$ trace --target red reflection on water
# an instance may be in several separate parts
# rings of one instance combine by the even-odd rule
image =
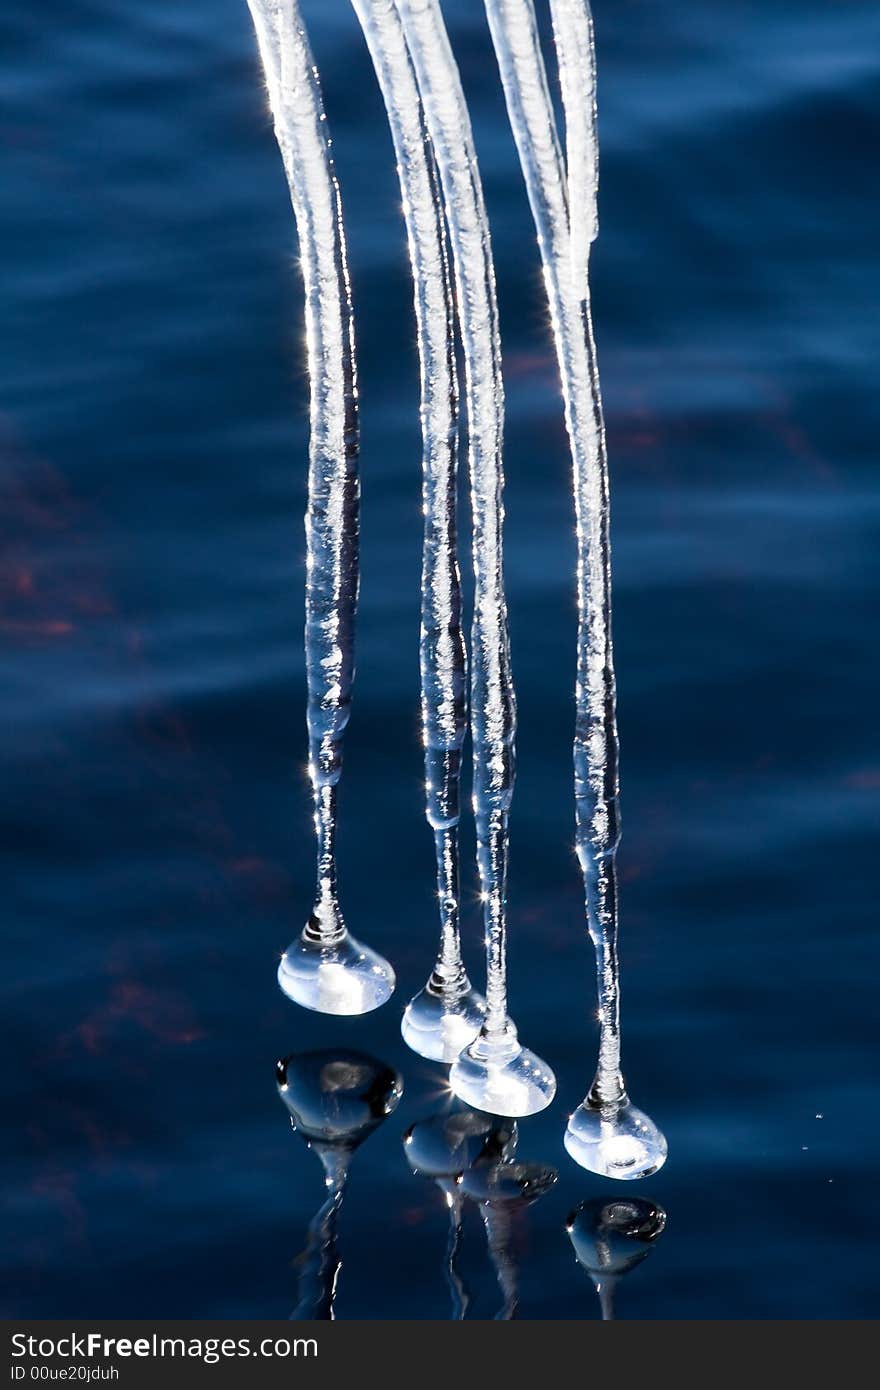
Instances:
[[[229,874],[244,885],[256,900],[263,902],[273,902],[285,899],[289,896],[292,885],[291,876],[282,866],[255,855],[246,855],[227,861],[226,868]]]
[[[51,1205],[61,1222],[63,1240],[82,1251],[87,1245],[87,1218],[85,1208],[77,1194],[76,1188],[80,1175],[71,1170],[48,1167],[35,1176],[31,1184],[31,1190],[34,1196]],[[51,1241],[39,1242],[39,1259],[42,1264],[47,1255],[57,1254],[57,1240],[54,1233]],[[37,1252],[31,1252],[32,1261]]]
[[[108,1049],[121,1024],[132,1023],[148,1035],[167,1045],[178,1046],[189,1045],[205,1037],[205,1032],[197,1023],[187,1002],[180,997],[148,986],[134,979],[124,979],[113,982],[108,1000],[74,1028],[74,1036],[86,1051],[96,1055]]]
[[[0,616],[0,631],[8,635],[21,638],[35,637],[39,638],[68,636],[75,630],[74,624],[68,621],[57,619],[35,620],[30,621],[11,619]]]
[[[72,637],[84,618],[106,615],[114,610],[110,597],[92,571],[93,561],[80,527],[81,511],[61,474],[52,465],[30,456],[17,439],[9,420],[0,417],[0,633],[23,644]]]
[[[188,754],[194,752],[189,729],[182,717],[172,708],[166,705],[140,706],[136,716],[137,727],[143,743],[161,749],[173,749]]]
[[[880,790],[880,768],[864,768],[851,773],[844,779],[847,786],[859,790]]]
[[[414,1227],[422,1225],[429,1215],[433,1216],[433,1208],[429,1209],[426,1207],[414,1207],[410,1206],[401,1210],[400,1215],[403,1224],[408,1227]]]

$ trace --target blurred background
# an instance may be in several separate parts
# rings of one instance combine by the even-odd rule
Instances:
[[[399,1013],[429,970],[436,936],[432,840],[422,818],[418,701],[420,449],[411,290],[390,141],[358,25],[344,0],[302,0],[324,86],[345,204],[361,355],[363,558],[357,681],[341,803],[341,896],[350,928],[396,963],[399,994],[375,1016],[339,1021],[297,1011],[275,988],[275,961],[311,906],[313,854],[305,757],[302,610],[308,400],[295,231],[244,0],[6,2],[0,24],[4,54],[0,490],[5,947],[3,1108],[12,1134],[2,1163],[7,1317],[282,1317],[296,1304],[297,1256],[321,1192],[320,1166],[290,1130],[272,1084],[274,1058],[295,1049],[360,1047],[402,1071],[402,1105],[357,1156],[341,1221],[340,1318],[446,1318],[444,1206],[436,1186],[411,1176],[399,1141],[404,1126],[444,1105],[443,1074],[403,1048]],[[569,464],[535,241],[481,4],[445,0],[444,9],[470,104],[494,236],[507,388],[507,570],[520,727],[509,902],[511,1006],[523,1039],[558,1070],[558,1101],[520,1128],[519,1154],[559,1167],[559,1183],[515,1225],[521,1317],[594,1318],[599,1305],[563,1231],[567,1211],[587,1197],[644,1195],[667,1208],[667,1232],[618,1294],[619,1315],[640,1318],[876,1316],[878,1101],[876,1056],[878,752],[876,390],[878,268],[872,181],[880,112],[880,14],[871,2],[596,0],[602,164],[593,285],[612,474],[616,649],[623,764],[622,929],[624,1064],[631,1095],[667,1132],[669,1163],[654,1179],[625,1189],[576,1169],[561,1148],[562,1127],[592,1078],[595,1050],[593,969],[574,854],[570,758],[575,621]],[[462,1260],[479,1317],[500,1305],[477,1212],[466,1211]],[[465,948],[475,982],[483,977],[473,874],[466,879]]]

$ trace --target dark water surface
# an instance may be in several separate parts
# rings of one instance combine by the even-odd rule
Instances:
[[[7,907],[1,1007],[9,1030],[3,1070],[6,1312],[31,1316],[285,1316],[296,1302],[296,1258],[321,1191],[318,1162],[290,1132],[272,1085],[275,1056],[303,1047],[360,1047],[401,1068],[407,1088],[401,1108],[358,1154],[342,1218],[339,1317],[446,1317],[445,1214],[438,1189],[409,1175],[399,1140],[404,1126],[442,1103],[442,1072],[407,1053],[397,1032],[402,1004],[425,979],[435,940],[431,838],[422,820],[417,685],[420,454],[411,296],[390,144],[356,22],[343,0],[306,0],[342,177],[359,329],[363,410],[363,575],[358,674],[341,809],[342,897],[350,926],[397,964],[399,995],[376,1016],[336,1021],[298,1011],[274,987],[275,961],[310,906],[313,853],[305,763],[302,610],[306,395],[294,229],[243,0],[7,2],[4,8],[2,449],[3,849]],[[625,1068],[633,1096],[668,1133],[668,1166],[637,1189],[668,1209],[667,1233],[619,1293],[623,1317],[853,1317],[877,1314],[877,978],[878,664],[873,644],[878,543],[877,240],[870,212],[880,110],[880,14],[873,3],[597,0],[603,163],[594,295],[610,444],[625,832],[622,851]],[[575,1168],[560,1146],[565,1117],[589,1083],[594,1059],[592,972],[572,843],[573,534],[566,448],[535,245],[480,3],[444,5],[469,95],[495,239],[508,395],[507,563],[521,724],[510,890],[512,1007],[523,1038],[558,1069],[558,1101],[520,1129],[520,1155],[557,1165],[560,1181],[518,1228],[522,1317],[596,1317],[595,1297],[562,1229],[571,1206],[616,1188]],[[467,1212],[463,1260],[480,1317],[499,1306],[476,1211]],[[481,979],[478,910],[469,879],[467,959]]]

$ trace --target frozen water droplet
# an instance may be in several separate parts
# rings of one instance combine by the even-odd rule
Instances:
[[[503,1033],[493,1034],[484,1029],[453,1065],[450,1074],[450,1084],[455,1094],[467,1104],[501,1116],[524,1117],[541,1111],[551,1103],[556,1091],[555,1077],[548,1065],[534,1053],[519,1044],[515,1030],[509,1020]]]
[[[408,1046],[420,1056],[448,1064],[454,1062],[462,1051],[478,1035],[485,1016],[485,1000],[471,986],[465,976],[464,987],[460,992],[451,990],[443,991],[433,988],[431,981],[408,1003],[401,1025],[401,1033]]]
[[[629,1180],[645,1177],[657,1171],[665,1162],[667,1151],[666,1139],[651,1119],[637,1108],[625,1097],[619,1102],[604,1105],[591,1103],[588,1098],[570,1117],[564,1138],[565,1148],[574,1161],[588,1170],[606,1177]]]
[[[327,942],[306,932],[292,942],[283,955],[278,970],[278,982],[283,992],[295,1002],[309,1009],[340,1016],[361,1015],[380,1007],[392,994],[395,983],[394,971],[387,961],[370,948],[359,942],[346,931],[336,940]]]

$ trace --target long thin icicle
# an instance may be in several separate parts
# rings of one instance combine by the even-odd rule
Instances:
[[[539,240],[559,364],[572,458],[577,533],[578,635],[575,744],[574,748],[577,849],[585,879],[589,928],[597,951],[602,1026],[597,1086],[608,1101],[621,1093],[617,951],[617,899],[614,857],[619,837],[618,800],[618,747],[615,716],[615,688],[611,634],[607,467],[601,406],[590,333],[584,331],[589,319],[586,276],[576,285],[571,274],[568,201],[566,179],[531,0],[485,0],[513,131]]]
[[[440,174],[452,250],[466,374],[475,592],[472,631],[471,719],[474,774],[474,805],[487,963],[486,1016],[479,1034],[454,1063],[449,1078],[454,1093],[469,1104],[505,1116],[530,1115],[548,1106],[555,1092],[555,1079],[548,1065],[518,1042],[516,1029],[507,1012],[506,895],[509,814],[515,777],[515,699],[511,672],[503,566],[502,444],[504,412],[500,341],[490,234],[469,119],[458,72],[437,0],[398,0]]]
[[[441,176],[452,245],[465,361],[469,432],[469,458],[473,522],[472,550],[476,585],[472,634],[471,714],[474,764],[474,798],[487,950],[487,1030],[503,1032],[506,1022],[506,928],[505,907],[509,812],[515,776],[515,700],[510,664],[502,549],[502,441],[504,405],[500,345],[491,242],[469,120],[456,65],[436,0],[399,0],[398,7],[403,20]]]
[[[420,653],[422,733],[425,753],[426,817],[434,833],[441,926],[440,952],[426,990],[413,1001],[403,1018],[404,1037],[418,1052],[450,1062],[479,1029],[480,1017],[461,958],[459,927],[459,827],[462,748],[467,724],[466,651],[461,622],[461,588],[457,552],[458,387],[456,361],[454,296],[439,178],[414,71],[400,17],[391,0],[352,0],[367,42],[387,112],[396,158],[412,268],[420,363],[424,525]]]
[[[615,858],[619,840],[619,762],[612,639],[608,467],[589,293],[589,250],[596,226],[597,167],[592,29],[586,0],[551,0],[555,11],[564,11],[565,30],[556,30],[562,66],[574,51],[578,66],[565,69],[566,126],[571,165],[566,179],[531,0],[485,0],[509,114],[537,230],[559,364],[572,458],[577,535],[578,627],[574,766],[577,850],[584,878],[588,926],[597,957],[600,1033],[597,1073],[588,1097],[570,1119],[564,1142],[571,1156],[586,1167],[609,1176],[633,1178],[655,1171],[665,1161],[666,1141],[655,1125],[629,1102],[620,1072],[620,1045],[617,880]]]
[[[306,659],[308,694],[309,772],[313,790],[317,844],[317,884],[315,905],[301,941],[284,955],[278,976],[283,988],[300,1002],[329,1013],[360,1013],[382,1001],[394,984],[388,964],[359,948],[351,953],[338,899],[335,847],[337,786],[341,772],[344,731],[349,719],[354,668],[354,629],[359,577],[359,506],[357,390],[353,315],[341,203],[317,69],[295,0],[248,0],[268,87],[270,103],[296,221],[304,286],[310,395],[309,493],[307,514]],[[360,969],[367,984],[351,978]]]
[[[574,284],[580,299],[587,299],[589,292],[588,280],[590,245],[598,234],[598,140],[596,62],[592,15],[587,0],[550,0],[553,29],[565,115],[566,159],[569,202],[572,211],[571,230],[571,267]]]

